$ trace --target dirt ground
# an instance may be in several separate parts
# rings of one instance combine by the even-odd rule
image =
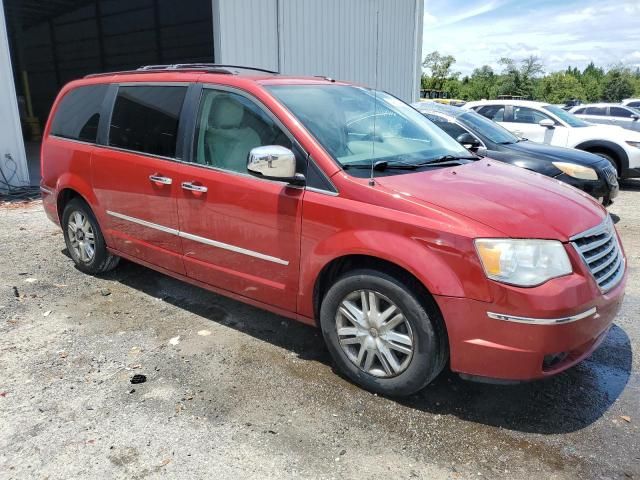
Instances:
[[[627,184],[611,211],[621,233],[629,261],[630,276],[624,306],[605,342],[589,360],[550,380],[512,386],[498,386],[466,382],[447,371],[421,393],[402,401],[386,399],[359,389],[333,373],[328,355],[316,330],[177,281],[126,261],[116,271],[99,278],[81,274],[66,255],[61,231],[46,219],[40,205],[0,207],[0,478],[259,478],[390,478],[397,479],[482,478],[640,478],[640,209],[639,182]],[[129,382],[134,373],[146,375],[147,382],[134,385]]]

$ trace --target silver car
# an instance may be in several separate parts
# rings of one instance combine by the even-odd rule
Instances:
[[[607,103],[599,103],[595,104],[584,104],[571,108],[569,111],[575,115],[591,123],[600,124],[616,125],[631,130],[640,131],[640,108],[633,107],[619,104]]]

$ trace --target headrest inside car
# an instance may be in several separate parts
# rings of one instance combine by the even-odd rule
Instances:
[[[209,118],[209,126],[213,128],[227,129],[240,127],[244,114],[244,107],[237,101],[224,94],[220,94],[212,103]]]

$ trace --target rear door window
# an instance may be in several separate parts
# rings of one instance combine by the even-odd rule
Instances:
[[[607,111],[606,107],[587,107],[584,114],[589,115],[605,116],[607,115]]]
[[[173,158],[176,153],[177,136],[179,119],[187,88],[186,86],[143,85],[145,86],[124,86],[119,88],[113,110],[109,132],[109,145],[137,152]]]
[[[504,121],[505,105],[489,105],[481,107],[477,110],[480,114],[491,120],[498,122]]]
[[[54,116],[50,133],[55,136],[92,143],[96,143],[100,114],[100,108],[108,88],[108,84],[90,85],[78,87],[70,91],[62,98]]]

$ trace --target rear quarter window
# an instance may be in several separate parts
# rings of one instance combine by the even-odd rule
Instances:
[[[67,92],[60,102],[53,119],[50,134],[60,137],[94,143],[96,142],[99,122],[101,105],[108,88],[106,84],[81,86]]]

